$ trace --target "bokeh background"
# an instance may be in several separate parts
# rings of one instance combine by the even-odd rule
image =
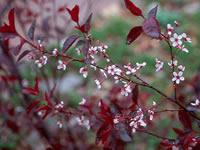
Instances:
[[[37,26],[36,33],[38,39],[42,39],[45,46],[50,50],[61,45],[62,41],[68,36],[73,33],[78,33],[73,29],[74,25],[70,20],[69,16],[63,8],[67,7],[71,8],[75,4],[79,4],[81,9],[80,16],[82,23],[92,11],[93,12],[92,27],[91,33],[93,38],[102,42],[109,46],[108,52],[115,62],[122,64],[129,62],[133,63],[147,61],[147,67],[143,69],[142,76],[149,82],[158,87],[166,93],[170,95],[172,91],[170,84],[170,79],[166,80],[169,74],[165,72],[155,73],[155,57],[159,58],[166,62],[164,66],[167,66],[167,61],[170,57],[168,48],[166,44],[159,41],[150,39],[144,35],[140,36],[132,45],[126,45],[126,37],[130,29],[134,26],[141,24],[142,19],[134,16],[126,9],[122,0],[48,0],[0,0],[0,25],[7,17],[7,13],[13,6],[16,10],[16,24],[18,29],[24,36],[33,19],[37,19]],[[135,3],[146,12],[156,5],[159,6],[157,17],[162,27],[162,31],[166,31],[166,25],[169,23],[173,24],[176,19],[180,24],[179,31],[188,33],[192,39],[192,45],[187,45],[189,50],[189,54],[181,53],[177,53],[177,57],[180,62],[186,66],[185,77],[189,80],[200,72],[200,33],[199,29],[200,25],[200,0],[134,0]],[[34,67],[28,67],[32,64],[26,63],[20,65],[20,70],[26,80],[31,83],[36,75],[39,74],[47,76],[49,80],[44,80],[41,86],[44,90],[50,88],[56,80],[58,83],[59,98],[64,100],[66,104],[73,107],[77,107],[82,96],[88,96],[98,95],[102,97],[106,95],[106,91],[111,85],[111,83],[105,83],[106,88],[100,92],[94,91],[94,85],[91,74],[89,79],[85,81],[77,71],[80,65],[75,63],[70,67],[70,71],[57,74],[59,78],[55,79],[55,73],[52,68],[54,62],[52,62],[41,72],[34,71]],[[127,145],[127,150],[154,150],[159,141],[153,137],[136,134],[132,143]],[[172,121],[169,117],[174,117],[172,113],[161,115],[155,123],[154,128],[156,132],[171,137],[175,137],[175,133],[168,130],[169,126],[181,126],[176,122]],[[0,149],[6,147],[12,149],[17,149],[17,142],[20,135],[14,135],[5,143],[4,138],[3,129],[0,128]],[[20,104],[18,95],[14,93],[12,97],[14,105],[19,108]],[[149,98],[148,102],[151,103],[154,99],[159,103],[159,96],[145,89],[141,89],[154,95],[153,98]],[[33,134],[27,138],[30,142],[37,143],[37,135]],[[8,98],[1,88],[0,98],[6,101]],[[34,149],[43,149],[38,145],[32,144]],[[68,52],[74,55],[74,48]],[[91,132],[90,137],[93,142],[94,136]],[[16,39],[11,43],[15,44],[18,42]],[[2,117],[0,114],[0,122]],[[61,11],[57,12],[58,8]]]

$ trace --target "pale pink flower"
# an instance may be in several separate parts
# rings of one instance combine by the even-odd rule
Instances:
[[[158,72],[162,70],[164,65],[164,62],[161,61],[156,58],[156,63],[155,68],[156,66],[156,72]]]
[[[48,60],[47,56],[43,55],[43,56],[38,59],[40,60],[36,60],[35,63],[35,65],[36,63],[39,68],[40,68],[46,64],[47,64],[47,60]]]
[[[66,70],[66,65],[62,60],[58,60],[58,62],[57,69],[59,70],[63,69],[61,70]]]
[[[173,32],[174,29],[175,28],[170,25],[172,24],[167,24],[167,34],[171,36]]]
[[[85,78],[87,78],[88,74],[88,68],[86,67],[81,67],[79,71],[83,76]]]
[[[176,83],[177,84],[181,83],[180,82],[180,81],[184,81],[183,73],[181,70],[180,72],[176,73],[178,72],[173,72],[173,76],[172,81]]]
[[[182,33],[183,40],[186,42],[187,42],[191,43],[192,41],[190,40],[192,39],[188,37],[186,33]]]
[[[179,34],[175,33],[174,32],[173,37],[170,38],[171,43],[172,41],[172,46],[175,47],[179,46],[177,45],[182,45],[182,41],[181,38],[182,40],[182,35],[177,35]]]

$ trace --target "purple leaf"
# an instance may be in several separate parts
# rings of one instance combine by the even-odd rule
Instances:
[[[150,10],[148,14],[148,18],[155,17],[156,17],[157,12],[158,8],[158,5],[157,5],[152,9]]]
[[[127,38],[127,44],[130,44],[138,38],[143,31],[142,27],[140,26],[135,26],[137,27],[133,27],[129,32]]]
[[[178,113],[178,115],[179,119],[182,124],[184,128],[188,129],[192,129],[192,123],[189,115],[186,111],[182,110],[181,109]]]
[[[137,84],[132,91],[132,100],[134,104],[138,104],[139,88]]]
[[[161,32],[159,23],[158,22],[156,18],[155,17],[151,17],[147,19],[146,19],[143,24],[143,27],[142,27],[145,34],[151,37],[152,38],[159,39],[160,37]]]
[[[18,61],[19,61],[27,55],[27,54],[31,52],[32,51],[26,50],[20,54],[17,60]]]
[[[32,40],[34,40],[34,34],[36,25],[36,21],[34,20],[31,25],[28,31],[28,37]]]
[[[85,24],[84,24],[81,26],[77,26],[74,28],[76,28],[82,32],[83,33],[88,33],[91,27],[91,26],[92,12],[86,21]]]
[[[78,35],[72,35],[66,39],[63,45],[63,47],[62,51],[65,52],[69,49],[72,45],[79,37]]]
[[[23,42],[25,41],[21,39],[21,41],[19,45],[14,48],[12,48],[13,54],[16,56],[20,53],[21,49],[23,46],[25,42]]]

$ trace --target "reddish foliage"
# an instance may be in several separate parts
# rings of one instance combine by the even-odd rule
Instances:
[[[127,44],[130,44],[138,38],[143,31],[143,30],[141,26],[136,26],[138,27],[133,27],[129,32],[127,38]]]
[[[142,12],[143,11],[139,8],[133,3],[129,0],[124,0],[125,2],[126,7],[128,8],[131,13],[137,16],[143,16]]]
[[[80,6],[76,5],[70,10],[68,7],[67,10],[70,15],[72,20],[77,23],[79,22],[79,7]]]

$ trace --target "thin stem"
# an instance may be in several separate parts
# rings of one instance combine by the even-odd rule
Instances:
[[[154,113],[161,113],[170,111],[171,112],[183,110],[184,109],[163,109],[165,110],[154,111]]]
[[[137,129],[138,132],[139,130],[139,132],[147,134],[160,139],[165,140],[173,140],[175,139],[166,138],[168,137],[163,137],[154,133],[147,131],[148,130]]]
[[[170,49],[170,52],[172,64],[172,79],[173,77],[173,72],[175,71],[175,67],[173,63],[174,61],[173,49],[169,42],[170,41],[166,41]],[[174,93],[174,99],[177,100],[177,92],[176,85],[175,81],[173,81]]]

